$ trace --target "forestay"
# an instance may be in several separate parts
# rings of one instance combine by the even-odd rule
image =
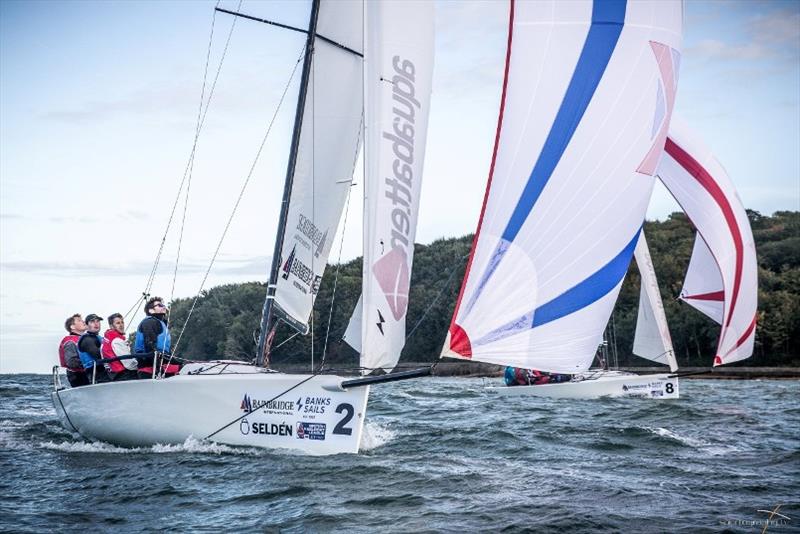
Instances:
[[[300,139],[281,256],[281,265],[275,292],[276,315],[301,332],[308,332],[308,322],[350,186],[360,142],[363,97],[362,76],[363,60],[358,55],[317,37],[314,41],[314,54],[300,135]],[[362,54],[362,2],[358,0],[321,0],[316,33]]]
[[[587,369],[592,362],[635,247],[653,185],[653,177],[665,140],[675,96],[682,31],[682,9],[679,1],[637,2],[599,1],[527,2],[511,3],[506,70],[494,153],[482,213],[468,266],[443,352],[447,356],[548,371],[572,373]]]
[[[366,102],[364,238],[363,303],[361,330],[361,366],[365,368],[382,368],[388,371],[396,365],[405,341],[405,326],[427,130],[433,65],[434,13],[433,2],[384,1],[365,3],[368,33],[365,82]]]
[[[643,230],[642,230],[634,252],[634,256],[641,276],[640,295],[638,313],[633,348],[633,353],[649,360],[668,365],[673,373],[678,368],[669,331],[663,304],[652,260]]]
[[[714,362],[715,366],[748,358],[753,350],[757,317],[757,262],[754,242],[747,214],[726,171],[709,150],[689,129],[683,121],[675,120],[671,127],[665,149],[665,155],[659,167],[658,175],[692,221],[708,250],[696,246],[688,271],[695,279],[708,273],[712,282],[721,279],[722,312],[720,337]],[[709,274],[708,252],[717,265],[717,275]],[[716,286],[708,286],[698,291],[707,293]],[[687,302],[693,305],[698,299],[687,298]]]

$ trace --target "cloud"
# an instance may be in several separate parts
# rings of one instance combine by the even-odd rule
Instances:
[[[137,261],[116,263],[110,262],[72,262],[42,261],[2,261],[0,265],[0,269],[11,272],[17,272],[29,274],[41,274],[64,277],[94,277],[145,276],[152,270],[152,262]],[[216,275],[251,275],[265,278],[269,266],[270,258],[263,256],[243,259],[217,259],[211,272]],[[178,276],[192,274],[205,273],[208,268],[208,261],[186,260],[181,262],[178,268]],[[160,270],[167,268],[172,272],[175,258],[163,258],[160,262]]]
[[[704,39],[684,50],[685,55],[701,61],[776,61],[795,71],[800,60],[800,11],[795,4],[786,4],[769,4],[765,6],[752,6],[744,13],[739,28],[731,28],[727,40],[715,39]],[[776,5],[787,6],[777,9],[768,9]]]
[[[55,223],[73,223],[92,224],[96,224],[102,221],[98,217],[83,216],[55,216],[53,217],[49,217],[48,220]]]

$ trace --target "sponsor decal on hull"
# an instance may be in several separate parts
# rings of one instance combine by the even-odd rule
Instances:
[[[296,439],[325,440],[326,428],[326,424],[322,423],[301,422],[297,422],[296,431]]]

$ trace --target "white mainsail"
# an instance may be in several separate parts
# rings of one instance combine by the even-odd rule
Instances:
[[[396,365],[405,342],[405,325],[423,166],[433,70],[434,26],[433,2],[388,0],[365,3],[368,34],[367,43],[365,88],[366,94],[364,241],[361,367],[366,368],[382,368],[388,372]]]
[[[362,54],[362,0],[324,0],[320,3],[312,66],[304,111],[297,157],[281,256],[281,265],[275,293],[276,315],[299,331],[307,332],[309,318],[350,187],[360,141],[363,100],[362,74],[363,60],[357,55],[318,36],[322,36]]]
[[[495,146],[484,205],[463,284],[442,355],[510,366],[569,373],[586,370],[592,362],[635,247],[652,190],[655,171],[663,149],[675,97],[682,32],[682,6],[679,1],[635,2],[599,1],[552,1],[511,3],[506,71]]]
[[[734,186],[722,165],[716,159],[705,144],[696,137],[682,120],[676,118],[670,128],[664,156],[659,166],[658,175],[693,223],[707,248],[708,254],[696,245],[689,272],[701,275],[697,265],[703,265],[702,271],[713,281],[721,278],[722,302],[721,333],[714,362],[715,366],[748,358],[753,352],[757,314],[757,264],[755,246],[748,217]],[[708,266],[708,255],[715,259],[717,275]],[[692,299],[685,299],[694,306]]]
[[[652,260],[646,240],[644,232],[642,231],[634,251],[634,255],[641,277],[640,295],[638,313],[633,348],[633,353],[649,360],[668,365],[673,373],[678,367],[667,322],[663,304]]]
[[[711,252],[700,234],[697,233],[689,265],[680,296],[683,301],[705,314],[719,324],[722,324],[723,316],[723,302],[724,298],[723,283],[719,268]]]

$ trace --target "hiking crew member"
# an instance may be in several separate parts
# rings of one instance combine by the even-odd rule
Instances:
[[[95,383],[108,382],[110,379],[105,366],[96,362],[102,358],[101,351],[102,338],[99,334],[103,318],[95,314],[89,314],[86,319],[87,330],[80,337],[78,344],[79,355],[88,379],[91,382],[93,375]]]
[[[89,380],[85,374],[83,365],[80,359],[78,348],[78,344],[80,337],[86,330],[86,325],[80,314],[75,314],[65,320],[65,328],[69,334],[61,340],[59,347],[59,358],[60,366],[66,368],[66,374],[71,387],[77,387],[89,384]]]
[[[122,356],[127,356],[131,353],[130,348],[126,340],[125,331],[124,320],[121,314],[117,313],[110,315],[108,319],[109,329],[104,333],[101,347],[101,354],[104,359],[110,359]],[[130,359],[108,362],[109,372],[110,378],[115,381],[137,379],[137,365],[135,357]]]
[[[163,299],[159,297],[153,297],[146,302],[145,307],[146,317],[141,321],[137,329],[134,345],[134,352],[137,356],[138,369],[140,378],[147,378],[152,377],[155,352],[170,354],[171,342],[170,335],[166,322],[167,308],[163,303]],[[171,364],[165,371],[169,374],[176,374],[179,369],[179,365]]]
[[[568,374],[563,374],[551,373],[530,369],[526,369],[511,367],[507,367],[504,374],[504,379],[507,386],[528,385],[540,385],[556,383],[568,382],[572,379],[572,375]]]

